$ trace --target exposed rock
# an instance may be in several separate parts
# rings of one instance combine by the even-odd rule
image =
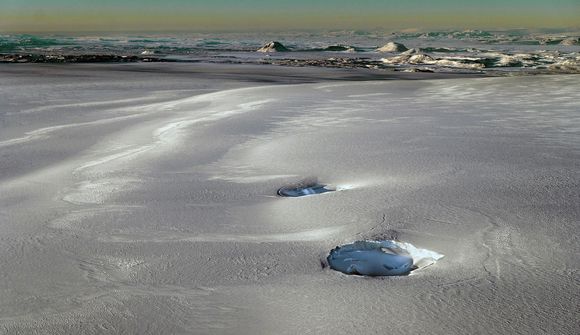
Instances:
[[[405,54],[405,53],[398,56],[380,59],[385,63],[390,64],[431,64],[436,60],[429,55],[423,54]]]
[[[271,41],[263,46],[256,51],[259,52],[265,52],[263,53],[272,52],[286,52],[290,50],[286,48],[286,47],[279,42],[275,41]]]
[[[302,67],[308,66],[338,68],[370,68],[374,69],[379,68],[383,68],[382,62],[368,59],[358,58],[336,58],[332,57],[327,59],[277,59],[273,60],[263,59],[260,61],[265,64],[269,64]]]
[[[434,58],[428,55],[424,54],[416,54],[409,57],[408,62],[411,64],[427,64],[432,63],[436,60]]]
[[[153,57],[146,57],[131,55],[105,55],[107,54],[99,55],[97,54],[93,55],[61,55],[39,54],[0,54],[0,63],[104,63],[137,62],[150,62],[171,61]]]
[[[569,59],[554,63],[549,66],[548,65],[548,69],[555,72],[574,73],[580,73],[580,56],[579,58],[575,60],[573,59]]]
[[[341,52],[356,52],[356,48],[352,47],[353,46],[337,45],[332,45],[323,49],[324,51]]]
[[[580,38],[578,37],[570,37],[572,38],[567,38],[561,41],[560,44],[563,45],[571,46],[574,45],[579,45],[580,43]]]
[[[409,49],[406,51],[401,53],[401,55],[409,55],[420,54],[421,52],[421,50],[416,48],[411,48],[413,49]]]
[[[416,53],[407,53],[405,52],[398,56],[387,58],[382,58],[381,61],[386,64],[401,65],[432,65],[441,67],[456,68],[477,70],[485,68],[485,65],[480,62],[479,59],[463,57],[441,58],[434,58],[426,54]]]

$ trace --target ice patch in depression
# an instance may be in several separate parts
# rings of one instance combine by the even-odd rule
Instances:
[[[327,260],[331,268],[346,274],[356,275],[377,276],[392,276],[407,275],[412,271],[418,269],[423,268],[434,263],[444,256],[431,250],[417,248],[409,243],[387,240],[383,241],[358,241],[334,248],[330,253]]]
[[[338,188],[331,186],[318,183],[316,179],[310,179],[298,183],[280,188],[277,192],[278,195],[284,197],[299,197],[329,192],[336,191]]]

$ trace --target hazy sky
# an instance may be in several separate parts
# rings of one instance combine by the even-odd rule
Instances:
[[[489,0],[485,1],[459,0],[301,0],[287,1],[265,0],[34,0],[0,0],[0,31],[65,31],[134,30],[151,31],[182,30],[270,30],[293,29],[368,29],[377,28],[394,29],[417,28],[539,28],[580,27],[580,0]]]

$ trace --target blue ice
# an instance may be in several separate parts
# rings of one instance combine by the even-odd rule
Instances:
[[[327,185],[315,184],[309,184],[311,185],[297,186],[293,186],[280,188],[277,193],[281,196],[288,197],[299,197],[304,196],[324,193],[333,191],[333,189],[326,186]]]
[[[413,264],[413,259],[407,252],[392,241],[357,241],[350,244],[339,246],[332,250],[327,258],[328,263],[332,269],[348,274],[356,275],[377,276],[390,276],[405,275],[414,269]]]

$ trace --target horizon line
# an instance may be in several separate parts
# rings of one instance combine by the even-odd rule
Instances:
[[[140,31],[159,32],[176,31],[242,31],[247,32],[251,31],[334,30],[388,30],[393,31],[406,29],[441,30],[452,29],[499,30],[522,29],[580,29],[580,25],[575,12],[565,16],[543,15],[524,13],[519,15],[479,13],[448,14],[444,13],[415,13],[411,15],[397,15],[393,13],[387,15],[377,14],[360,16],[310,14],[297,16],[285,14],[259,15],[217,15],[213,13],[198,13],[194,15],[187,13],[162,14],[118,13],[113,14],[100,12],[86,13],[66,12],[57,14],[50,13],[18,15],[0,14],[0,32],[117,32]]]

